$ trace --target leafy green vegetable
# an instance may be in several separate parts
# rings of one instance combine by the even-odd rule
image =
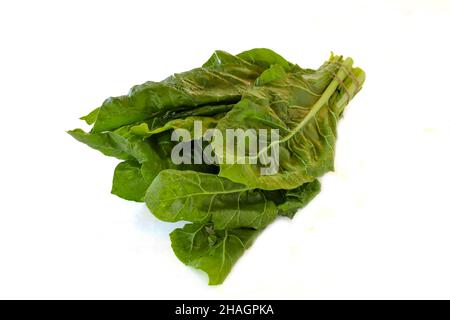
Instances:
[[[284,216],[291,218],[293,218],[299,209],[303,208],[320,192],[321,186],[319,180],[315,180],[309,183],[306,183],[295,189],[290,190],[286,190],[284,196],[284,202],[278,204],[278,214]]]
[[[254,81],[264,69],[260,65],[253,64],[224,52],[216,52],[213,59],[202,67],[186,72],[174,75],[160,82],[154,82],[150,81],[132,88],[128,95],[108,98],[101,106],[94,125],[93,132],[99,132],[112,130],[122,126],[145,120],[159,113],[187,108],[189,109],[212,104],[232,104],[239,101],[243,92],[251,86]]]
[[[255,239],[260,232],[259,230],[246,229],[242,228],[238,229],[232,229],[221,231],[214,230],[211,226],[202,224],[187,224],[183,228],[175,229],[170,235],[173,250],[180,261],[185,264],[204,271],[209,275],[209,285],[217,285],[223,283],[233,266],[237,261],[252,244]]]
[[[190,132],[192,137],[194,136],[194,122],[198,122],[201,123],[201,131],[202,133],[208,129],[215,128],[219,120],[215,117],[195,116],[190,116],[183,119],[177,119],[171,120],[167,122],[161,126],[154,123],[142,123],[138,125],[131,128],[131,132],[135,135],[140,136],[144,138],[148,138],[156,134],[176,129],[184,129]]]
[[[97,119],[98,114],[100,110],[100,108],[97,108],[92,111],[92,112],[87,115],[80,118],[80,120],[84,120],[88,125],[91,125],[95,123]]]
[[[112,138],[112,133],[109,132],[100,134],[91,134],[87,133],[80,129],[74,129],[76,130],[68,131],[68,133],[77,140],[81,142],[86,144],[92,148],[101,152],[105,155],[115,157],[119,159],[126,160],[132,159],[133,157],[127,153],[122,150],[116,142]]]
[[[135,161],[126,161],[119,164],[116,168],[114,175],[112,193],[126,200],[141,202],[143,201],[146,191],[149,185],[142,175],[141,170],[141,164]]]
[[[268,200],[262,191],[252,189],[244,185],[234,183],[227,179],[221,178],[216,175],[201,173],[193,171],[164,170],[154,179],[147,192],[145,200],[149,208],[156,217],[167,222],[185,221],[196,222],[212,222],[215,228],[220,230],[247,227],[257,229],[265,227],[276,217],[278,210],[274,202]]]
[[[104,154],[122,160],[115,169],[112,193],[126,200],[144,202],[157,218],[169,222],[187,221],[186,225],[173,231],[170,235],[173,250],[182,263],[207,272],[210,285],[221,284],[239,259],[263,230],[279,216],[293,218],[299,209],[304,208],[320,191],[319,177],[333,169],[337,126],[346,106],[361,89],[366,76],[360,68],[354,67],[352,59],[333,55],[318,69],[304,69],[268,49],[259,48],[232,55],[223,51],[217,51],[199,68],[174,75],[160,82],[150,81],[132,88],[127,95],[108,98],[103,104],[81,119],[93,127],[89,133],[79,129],[67,132],[75,139]],[[231,151],[219,140],[231,130],[239,130],[252,133],[240,141],[233,138]],[[243,147],[244,153],[235,155],[235,146]],[[269,164],[277,168],[272,173],[266,170]],[[259,146],[256,151],[249,146],[251,142]],[[180,156],[183,161],[174,161],[174,155]],[[272,135],[273,129],[277,130],[278,135]],[[214,134],[207,139],[208,132]]]
[[[155,159],[157,156],[156,152],[152,146],[152,144],[135,135],[131,134],[131,126],[125,126],[114,131],[99,133],[87,133],[80,129],[77,129],[67,132],[79,141],[86,144],[92,148],[97,150],[108,156],[115,157],[119,159],[128,160],[134,159],[140,162],[142,162]]]
[[[261,175],[261,164],[251,164],[250,158],[257,155],[246,155],[246,164],[234,163],[230,164],[222,163],[219,175],[238,183],[244,183],[255,188],[260,188],[270,190],[295,188],[318,177],[333,169],[334,149],[337,134],[336,129],[338,120],[341,116],[344,107],[343,102],[352,98],[360,89],[365,77],[361,69],[352,68],[352,59],[343,60],[342,56],[332,56],[330,60],[315,72],[302,72],[286,73],[282,70],[271,68],[270,73],[266,78],[271,77],[271,81],[264,79],[264,86],[257,86],[247,92],[241,101],[219,121],[216,128],[225,134],[225,130],[234,129],[278,129],[280,133],[280,139],[269,144],[264,150],[259,151],[258,156],[264,152],[270,153],[273,145],[278,145],[280,149],[280,170],[274,175]],[[338,90],[341,83],[347,83],[346,88]],[[227,157],[226,152],[219,149],[222,157]],[[277,77],[271,73],[278,73]]]

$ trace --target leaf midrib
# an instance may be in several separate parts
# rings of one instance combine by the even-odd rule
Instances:
[[[306,124],[312,119],[314,118],[317,113],[329,99],[335,91],[338,86],[345,78],[347,74],[346,68],[352,68],[352,59],[347,58],[344,62],[340,64],[341,66],[335,77],[328,86],[321,96],[312,107],[307,115],[303,119],[290,133],[280,140],[273,142],[258,152],[258,154],[254,156],[247,157],[251,159],[256,159],[261,156],[261,154],[265,153],[274,146],[288,141],[300,131],[301,131]]]
[[[188,194],[185,196],[176,197],[170,198],[165,198],[164,200],[160,200],[160,202],[177,200],[195,196],[206,195],[210,195],[225,194],[243,192],[248,191],[253,189],[255,188],[249,187],[248,188],[238,189],[234,189],[230,191],[226,191],[208,192],[194,193]]]

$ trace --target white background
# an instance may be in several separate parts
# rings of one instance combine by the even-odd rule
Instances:
[[[233,1],[18,1],[0,2],[0,163],[0,298],[190,298],[195,299],[248,298],[450,298],[450,145],[449,60],[450,6],[448,1]],[[176,226],[156,221],[142,204],[127,202],[109,194],[113,170],[117,162],[73,140],[65,131],[83,125],[76,119],[102,103],[108,96],[125,94],[131,86],[149,80],[160,80],[171,74],[200,66],[216,48],[235,53],[256,47],[269,47],[301,66],[315,68],[328,58],[330,51],[352,57],[367,73],[367,81],[362,91],[349,106],[339,128],[335,172],[323,176],[323,192],[292,221],[280,219],[266,230],[236,266],[223,286],[208,288],[205,274],[183,266],[172,253],[168,234]]]

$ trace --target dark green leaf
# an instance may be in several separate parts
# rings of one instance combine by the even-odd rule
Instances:
[[[253,82],[265,70],[261,66],[249,63],[221,51],[220,56],[228,56],[234,63],[206,63],[204,67],[174,75],[160,82],[149,82],[133,87],[127,96],[113,97],[106,100],[100,108],[94,125],[93,132],[100,132],[113,130],[122,126],[146,120],[158,114],[181,109],[190,109],[206,105],[214,105],[233,104],[239,101],[243,93],[252,86]]]
[[[320,192],[321,186],[319,180],[314,180],[313,182],[307,183],[295,189],[289,190],[288,189],[284,195],[284,202],[278,205],[279,215],[286,216],[292,219],[299,209],[303,208]]]
[[[94,134],[87,133],[80,129],[76,129],[68,132],[69,134],[77,140],[91,147],[92,148],[101,152],[107,156],[115,157],[119,159],[126,160],[133,159],[133,157],[119,147],[119,146],[112,137],[110,133]]]

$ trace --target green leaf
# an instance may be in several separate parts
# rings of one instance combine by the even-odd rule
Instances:
[[[193,116],[213,116],[218,119],[225,115],[226,113],[234,107],[234,104],[227,104],[225,105],[208,105],[200,107],[182,111],[176,111],[170,112],[165,115],[168,119],[176,119],[188,117]]]
[[[94,124],[97,118],[98,114],[100,110],[100,108],[97,108],[92,111],[92,112],[85,116],[80,118],[80,120],[84,120],[88,125],[90,125]]]
[[[352,68],[352,60],[348,59],[344,61],[342,57],[332,56],[330,60],[314,73],[297,72],[285,74],[284,78],[280,78],[255,88],[247,93],[239,103],[220,120],[216,127],[224,136],[227,129],[278,129],[280,136],[278,140],[270,142],[268,146],[254,155],[247,154],[244,158],[245,165],[236,162],[220,164],[220,175],[235,182],[245,184],[251,187],[269,190],[284,189],[293,189],[320,176],[333,169],[334,149],[337,134],[336,130],[337,122],[341,116],[345,106],[356,94],[360,89],[364,81],[365,76],[361,69]],[[260,164],[251,164],[253,159],[259,159],[264,153],[271,154],[274,150],[274,146],[279,146],[279,171],[270,175],[263,175],[261,170],[264,166]],[[215,152],[219,157],[228,158],[226,151],[216,148]]]
[[[201,66],[204,68],[213,68],[221,71],[221,68],[225,68],[229,66],[240,66],[245,69],[246,68],[253,68],[255,64],[248,61],[239,57],[239,55],[233,55],[221,50],[216,50],[206,62]]]
[[[147,192],[145,200],[149,208],[155,216],[161,220],[169,222],[183,221],[198,222],[212,222],[217,230],[245,227],[258,229],[266,226],[276,217],[278,210],[274,202],[267,199],[263,191],[251,189],[244,185],[234,183],[227,179],[221,178],[216,175],[196,172],[192,171],[164,170],[154,179]]]
[[[149,184],[144,178],[141,172],[141,166],[138,162],[134,161],[126,161],[119,164],[116,168],[114,174],[113,185],[111,193],[127,200],[139,202],[143,202],[145,194]]]
[[[214,117],[190,116],[185,118],[179,119],[175,119],[167,122],[161,126],[154,122],[150,123],[142,123],[138,125],[131,128],[131,133],[140,136],[144,138],[148,138],[156,134],[164,132],[178,129],[182,129],[186,130],[190,132],[192,138],[194,138],[194,122],[198,122],[201,126],[201,132],[202,136],[207,129],[213,129],[217,124],[219,120]]]
[[[178,165],[174,164],[171,158],[171,151],[176,142],[171,141],[171,135],[167,132],[166,132],[152,136],[147,142],[151,145],[154,152],[149,160],[142,162],[142,168],[141,170],[144,177],[150,184],[153,180],[161,171],[166,169],[189,170],[206,173],[211,173],[218,174],[218,167],[214,165],[209,165],[204,163],[200,164],[196,164],[192,161],[192,157],[194,157],[194,151],[191,154],[191,164],[180,164]],[[193,143],[192,141],[187,143]]]
[[[144,202],[157,218],[169,222],[187,221],[191,223],[173,231],[170,235],[174,252],[183,263],[207,272],[210,285],[222,284],[237,261],[251,245],[258,234],[279,216],[294,217],[297,211],[307,205],[320,191],[318,177],[333,169],[337,124],[349,102],[361,88],[366,74],[359,68],[354,68],[352,60],[333,55],[317,70],[300,68],[269,49],[257,48],[234,55],[216,50],[202,67],[174,75],[160,82],[149,82],[133,87],[127,95],[107,99],[102,105],[81,119],[94,128],[88,133],[78,129],[67,132],[76,139],[106,155],[125,160],[115,168],[112,193],[126,200]],[[243,146],[244,153],[237,158],[227,148],[227,141],[222,145],[219,135],[212,137],[212,149],[204,150],[209,144],[201,138],[207,129],[217,128],[225,138],[233,129],[252,130],[249,134],[234,139],[233,146],[235,150]],[[223,161],[220,165],[196,164],[201,150]],[[179,141],[171,141],[175,129],[186,129],[191,136],[182,135]],[[175,165],[171,158],[172,152],[182,154],[186,163]],[[271,160],[276,170],[270,173],[263,171],[269,166],[260,160]],[[258,147],[256,153],[248,144],[249,140],[255,142]],[[272,139],[270,129],[276,129],[280,134]],[[196,132],[196,121],[202,121],[201,131]],[[264,147],[263,138],[269,138],[268,144]]]
[[[110,133],[94,134],[87,133],[80,129],[75,129],[68,132],[72,137],[96,150],[101,151],[104,155],[119,158],[117,159],[129,160],[134,158],[129,154],[120,148],[120,147],[112,137]]]
[[[273,65],[278,65],[282,67],[287,70],[293,67],[294,65],[286,60],[281,56],[273,51],[269,49],[263,48],[257,48],[252,50],[244,51],[236,56],[252,64],[258,65],[265,69],[269,68]]]
[[[94,133],[113,130],[122,126],[146,120],[162,113],[179,110],[190,109],[207,105],[214,105],[233,104],[239,101],[243,93],[252,85],[254,81],[264,70],[261,66],[245,62],[236,58],[234,63],[220,64],[206,63],[204,67],[182,73],[176,74],[160,82],[149,82],[133,87],[128,95],[108,98],[100,108],[93,129]],[[233,57],[228,54],[231,60]]]
[[[270,68],[266,70],[256,79],[255,84],[257,86],[262,86],[271,82],[273,82],[277,80],[280,80],[286,77],[286,73],[284,68],[277,64],[275,64],[270,67]]]
[[[174,143],[170,141],[170,136],[161,137],[157,140],[146,140],[139,136],[135,135],[131,132],[132,126],[125,126],[113,131],[100,133],[87,133],[80,129],[76,129],[68,132],[72,137],[94,149],[99,151],[108,156],[116,157],[116,158],[124,160],[135,160],[141,163],[149,161],[159,161],[163,158],[165,162],[170,160],[170,152],[166,149],[170,150]],[[160,148],[166,148],[164,151]],[[163,153],[163,157],[161,155]]]
[[[213,230],[210,226],[202,224],[188,224],[181,228],[174,230],[170,235],[173,250],[178,259],[187,265],[201,270],[207,273],[209,277],[209,285],[215,285],[222,284],[237,261],[252,244],[259,233],[259,230],[245,229],[234,229],[222,231]]]
[[[314,197],[320,193],[321,187],[319,180],[314,180],[313,182],[307,183],[295,189],[287,190],[284,196],[284,202],[279,204],[278,205],[279,215],[286,216],[290,218],[293,218],[299,209],[304,208]]]

